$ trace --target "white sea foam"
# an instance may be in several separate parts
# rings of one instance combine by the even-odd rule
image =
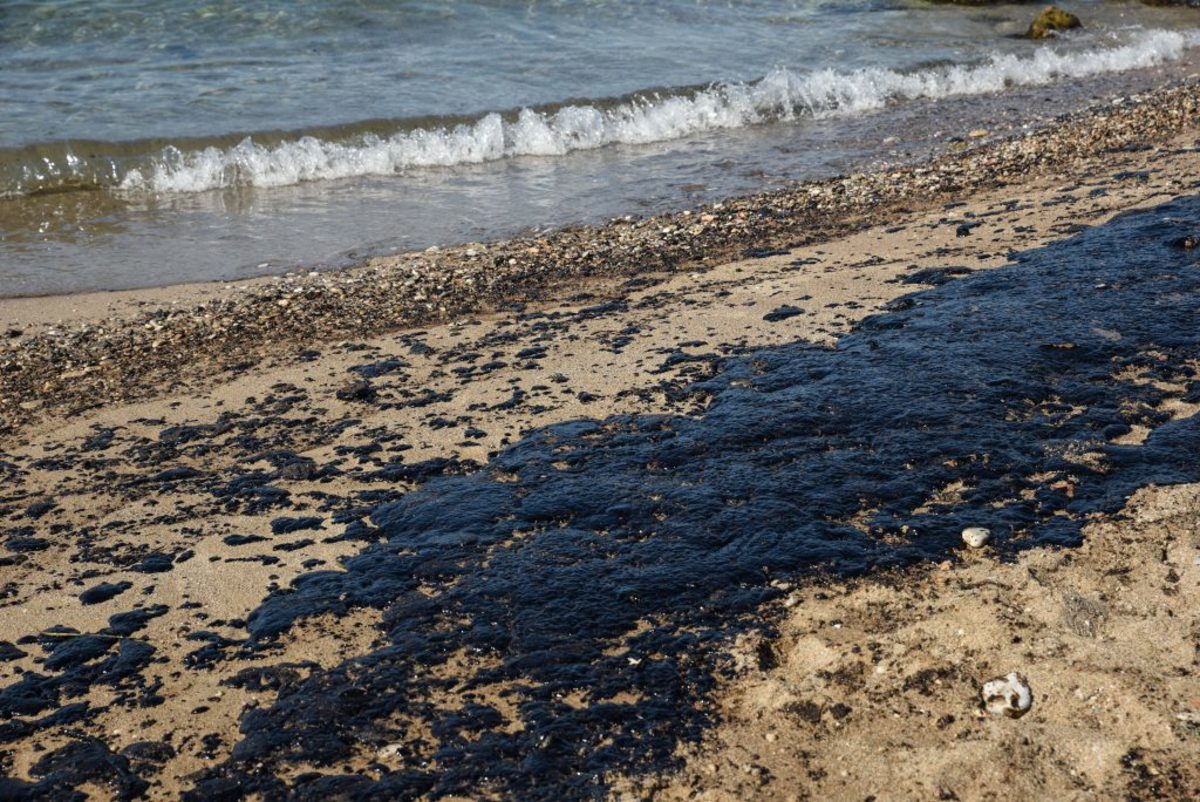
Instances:
[[[1040,46],[1032,56],[996,55],[982,63],[941,67],[910,73],[870,68],[847,72],[823,70],[802,74],[779,68],[754,83],[725,83],[687,95],[663,96],[620,104],[613,107],[567,106],[549,114],[525,109],[512,121],[490,113],[472,124],[447,129],[409,130],[387,137],[370,136],[349,145],[307,137],[267,147],[246,139],[232,148],[210,148],[186,153],[169,147],[148,168],[130,170],[119,186],[128,191],[190,192],[242,185],[273,187],[315,180],[398,173],[415,168],[479,163],[521,155],[552,156],[617,144],[640,144],[673,140],[704,132],[806,116],[825,117],[869,112],[900,101],[995,93],[1011,87],[1048,84],[1056,81],[1153,66],[1180,58],[1187,48],[1200,45],[1200,31],[1147,31],[1118,47],[1071,52]]]

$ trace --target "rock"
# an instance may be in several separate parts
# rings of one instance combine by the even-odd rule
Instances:
[[[981,696],[986,710],[993,715],[1004,715],[1011,718],[1020,718],[1031,709],[1033,700],[1032,693],[1026,679],[1016,672],[1011,672],[1005,677],[990,680],[982,685]]]
[[[975,549],[982,548],[990,542],[991,538],[991,533],[989,529],[982,527],[967,527],[962,530],[961,536],[964,543],[968,546]]]
[[[1082,27],[1082,25],[1078,17],[1055,6],[1051,6],[1044,9],[1035,19],[1028,30],[1027,36],[1032,39],[1041,39],[1054,36],[1060,31]]]
[[[404,744],[400,743],[392,743],[384,746],[377,750],[376,757],[381,760],[387,760],[402,755],[404,751]]]

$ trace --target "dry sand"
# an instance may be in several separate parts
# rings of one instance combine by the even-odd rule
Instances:
[[[111,615],[139,606],[166,605],[135,637],[155,647],[154,658],[114,687],[92,682],[82,699],[99,711],[86,721],[6,734],[0,752],[2,773],[26,780],[46,752],[81,738],[96,738],[116,753],[138,742],[167,742],[171,749],[132,762],[150,780],[149,797],[173,798],[191,786],[193,774],[222,761],[237,742],[240,715],[273,699],[272,687],[229,686],[228,679],[256,663],[228,647],[223,660],[204,662],[204,645],[244,637],[245,619],[271,591],[362,548],[356,541],[329,542],[336,514],[402,496],[427,476],[388,469],[425,462],[430,475],[470,471],[533,428],[576,418],[647,412],[692,414],[696,402],[673,391],[715,369],[709,359],[663,364],[673,350],[719,355],[800,340],[827,345],[854,323],[915,286],[896,281],[907,274],[952,263],[980,270],[1005,265],[1008,254],[1052,242],[1123,212],[1196,191],[1200,167],[1194,127],[1152,147],[1077,159],[1057,173],[973,194],[951,208],[924,204],[840,238],[690,272],[581,280],[541,306],[358,339],[308,342],[228,373],[159,381],[156,392],[131,403],[110,401],[90,409],[55,406],[0,440],[0,515],[9,547],[0,552],[0,638],[22,652],[0,663],[0,688],[43,668],[44,650],[28,639],[62,624],[84,633],[102,630]],[[1200,487],[1142,491],[1121,516],[1092,522],[1081,550],[1028,553],[1006,565],[984,552],[961,564],[812,587],[798,585],[787,603],[762,610],[780,621],[777,642],[731,644],[742,670],[724,684],[715,703],[723,722],[700,744],[682,748],[678,774],[615,780],[618,796],[670,799],[863,799],[1190,798],[1200,794],[1200,681],[1197,677]],[[381,637],[374,611],[303,621],[267,655],[272,664],[292,665],[298,676],[362,652]],[[71,324],[161,303],[173,290],[63,300],[0,302],[0,312],[26,329]],[[988,718],[978,711],[979,683],[1015,669],[1028,677],[1036,697],[1032,712],[1018,720]],[[286,493],[271,498],[220,491],[248,473]],[[110,600],[84,605],[79,594],[102,583],[131,583]],[[805,312],[773,322],[763,316],[798,299]],[[273,531],[272,520],[314,518],[292,533]],[[115,790],[83,783],[81,789],[103,799]],[[153,572],[144,571],[149,554],[165,555]],[[237,546],[230,534],[263,538]]]

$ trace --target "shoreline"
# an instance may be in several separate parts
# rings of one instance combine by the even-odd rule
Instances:
[[[662,256],[641,272],[638,257],[663,235],[663,217],[604,229],[615,269],[553,268],[580,231],[554,235],[564,249],[524,256],[545,270],[516,269],[541,295],[521,308],[445,291],[471,311],[441,325],[394,330],[409,306],[382,320],[337,319],[365,292],[381,304],[422,290],[373,285],[383,275],[395,285],[409,262],[467,259],[463,254],[425,254],[344,276],[318,294],[291,291],[310,279],[266,281],[231,300],[216,286],[200,329],[192,301],[137,311],[99,333],[83,305],[74,330],[57,337],[22,335],[1,360],[29,351],[76,360],[51,372],[0,378],[46,406],[25,412],[0,446],[0,790],[205,799],[294,789],[301,798],[326,795],[336,775],[379,780],[454,769],[465,747],[541,727],[539,704],[564,715],[625,705],[637,714],[638,688],[610,687],[602,696],[579,674],[535,696],[519,663],[536,653],[454,650],[419,668],[430,709],[352,725],[365,699],[405,696],[388,683],[339,685],[342,676],[387,660],[396,626],[452,591],[460,574],[438,555],[422,572],[412,594],[383,602],[347,601],[337,585],[377,561],[369,550],[394,537],[389,559],[405,559],[404,538],[386,533],[380,511],[417,493],[436,498],[457,476],[476,476],[501,488],[520,482],[505,451],[552,427],[583,421],[618,425],[624,416],[701,419],[707,400],[695,391],[730,359],[792,347],[834,356],[845,334],[922,288],[1010,266],[1013,258],[1200,190],[1196,85],[1157,94],[1101,120],[1096,112],[1034,137],[986,147],[894,177],[856,176],[775,195],[773,205],[742,199],[698,222],[713,230],[693,242],[696,258],[711,260],[693,271]],[[725,653],[738,671],[669,703],[666,715],[715,726],[678,732],[674,749],[659,763],[630,759],[632,778],[605,777],[615,796],[802,799],[798,788],[811,783],[829,799],[889,792],[991,799],[1050,792],[1086,800],[1114,789],[1181,797],[1200,786],[1189,759],[1195,738],[1194,626],[1198,593],[1195,486],[1142,489],[1123,513],[1088,518],[1084,546],[951,556],[947,564],[776,584],[755,615],[781,632],[764,649],[761,631],[706,647]],[[1036,708],[1021,721],[985,719],[974,714],[978,683],[992,673],[1030,673]],[[261,759],[245,757],[271,743],[271,714],[343,738],[336,760],[301,745]],[[1153,412],[1179,422],[1200,407],[1184,380],[1149,373],[1109,378],[1102,386],[1152,384],[1168,401]],[[651,663],[653,614],[613,636],[602,654],[621,670]],[[1059,492],[1071,497],[1085,475],[1031,479],[1030,492]],[[1110,442],[1131,447],[1146,442],[1150,427],[1132,426]],[[947,485],[930,502],[951,512],[963,488]],[[512,530],[513,550],[534,549],[539,533]],[[473,728],[468,736],[439,725],[458,710]],[[479,780],[469,795],[503,796],[505,787]],[[1061,165],[1053,176],[1019,172],[1028,163]],[[548,474],[571,469],[569,449],[545,467]],[[863,214],[871,188],[892,203]],[[899,194],[934,180],[943,194]],[[162,340],[154,360],[139,365],[145,343]],[[887,774],[892,755],[903,754],[906,774]],[[101,375],[63,376],[95,360]],[[460,616],[442,619],[441,635],[459,632]],[[120,371],[133,367],[131,387],[118,387]],[[1173,669],[1163,685],[1153,678],[1161,664]]]
[[[638,275],[703,269],[745,255],[825,241],[877,223],[1021,181],[1038,171],[1061,170],[1063,180],[1105,163],[1137,158],[1120,149],[1161,143],[1193,122],[1200,109],[1195,80],[1069,115],[1023,137],[986,144],[905,167],[812,182],[670,214],[614,220],[606,226],[568,228],[538,236],[377,258],[345,271],[119,292],[0,300],[0,316],[14,322],[0,339],[0,435],[11,434],[46,411],[77,412],[102,404],[151,397],[164,382],[228,376],[275,353],[324,340],[368,335],[562,299],[575,281],[611,281]]]

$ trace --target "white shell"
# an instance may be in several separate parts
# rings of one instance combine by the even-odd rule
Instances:
[[[981,548],[991,541],[991,533],[989,529],[982,527],[968,527],[963,529],[961,535],[965,544],[972,548]]]
[[[1020,718],[1032,707],[1033,698],[1031,690],[1025,678],[1013,671],[1005,677],[993,679],[983,684],[981,695],[986,708],[992,715],[1005,715],[1011,718]]]

